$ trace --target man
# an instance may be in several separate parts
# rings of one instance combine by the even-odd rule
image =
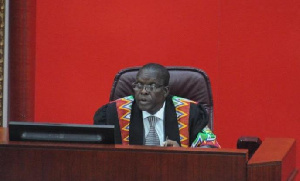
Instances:
[[[137,75],[136,80],[132,85],[134,91],[134,95],[119,99],[103,106],[95,113],[94,120],[94,124],[104,124],[115,125],[116,144],[123,144],[169,146],[175,147],[180,146],[186,147],[190,146],[195,147],[220,147],[216,141],[215,136],[206,126],[208,122],[208,117],[206,112],[202,105],[190,100],[174,96],[169,96],[169,83],[170,75],[168,71],[164,66],[155,63],[151,63],[143,66],[139,71]],[[178,117],[177,111],[185,113]],[[178,103],[182,103],[180,107]]]

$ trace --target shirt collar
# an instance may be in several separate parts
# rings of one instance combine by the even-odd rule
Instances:
[[[143,116],[143,120],[144,119],[150,116],[154,116],[159,118],[159,119],[163,120],[164,116],[164,115],[165,101],[161,109],[158,111],[153,115],[149,113],[146,111],[142,111]]]

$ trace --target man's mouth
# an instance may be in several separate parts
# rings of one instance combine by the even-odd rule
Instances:
[[[142,104],[147,104],[149,101],[145,98],[140,98],[139,102]]]

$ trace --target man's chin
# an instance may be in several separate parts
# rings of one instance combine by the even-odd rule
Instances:
[[[156,111],[153,111],[153,108],[148,106],[138,106],[141,111],[145,111],[153,115],[154,115]]]
[[[142,105],[138,105],[138,106],[141,111],[148,111],[149,110],[148,106]]]
[[[138,102],[137,103],[137,104],[140,110],[143,111],[147,111],[148,112],[151,108],[152,107],[148,104],[147,104],[143,103],[145,104]]]

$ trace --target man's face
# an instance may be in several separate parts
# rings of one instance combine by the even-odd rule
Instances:
[[[138,74],[136,82],[142,85],[151,85],[155,84],[157,88],[152,91],[148,90],[144,87],[141,89],[134,89],[135,99],[138,106],[142,111],[146,111],[150,113],[150,114],[154,114],[162,107],[165,100],[169,92],[169,87],[161,86],[162,84],[163,86],[163,81],[158,72],[154,70],[148,69],[142,69]]]

